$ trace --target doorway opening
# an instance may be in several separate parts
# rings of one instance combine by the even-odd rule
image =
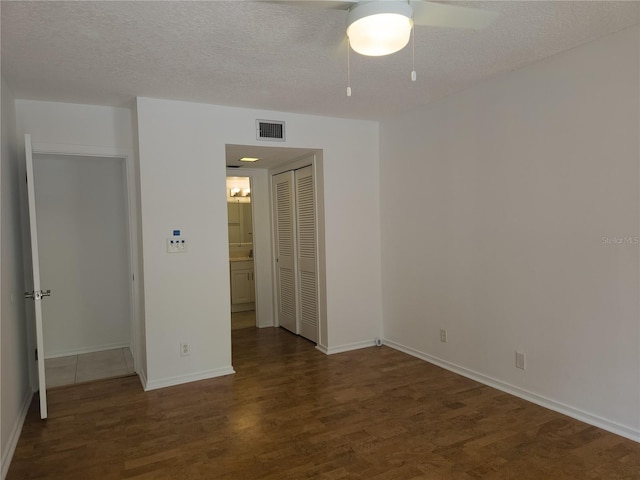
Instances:
[[[228,229],[231,315],[231,330],[254,327],[257,325],[255,288],[253,222],[251,191],[251,177],[227,176],[226,184]]]
[[[253,252],[257,327],[284,327],[293,333],[309,339],[322,351],[326,352],[326,298],[322,158],[322,150],[284,147],[233,145],[227,144],[226,149],[227,176],[250,176],[253,229]],[[274,210],[275,176],[288,172],[303,171],[307,174],[306,180],[296,183],[296,174],[292,172],[293,178],[292,188],[312,199],[306,211],[291,210],[292,227],[300,230],[305,245],[296,245],[296,259],[291,262],[297,266],[303,265],[303,270],[295,273],[292,281],[296,284],[294,290],[284,291],[285,295],[294,295],[296,299],[292,307],[296,316],[293,324],[283,322],[282,313],[283,298],[281,286],[287,273],[278,267],[279,257],[277,247],[279,243],[277,215]],[[255,163],[247,164],[240,161],[242,157],[259,158]],[[314,225],[313,236],[309,237],[309,218]],[[315,323],[308,321],[315,316]],[[301,198],[300,205],[305,205]],[[298,251],[303,256],[298,258]]]
[[[38,252],[42,285],[51,290],[51,295],[42,303],[43,321],[43,351],[38,353],[44,357],[46,389],[72,384],[134,374],[136,369],[134,360],[135,346],[134,312],[126,158],[44,153],[33,153],[33,164]]]

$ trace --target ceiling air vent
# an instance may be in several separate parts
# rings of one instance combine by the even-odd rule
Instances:
[[[257,140],[281,141],[285,141],[285,122],[280,121],[256,120],[257,134]]]

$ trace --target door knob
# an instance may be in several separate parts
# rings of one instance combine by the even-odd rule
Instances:
[[[37,300],[41,299],[46,296],[51,296],[51,291],[50,289],[48,290],[43,290],[37,291],[25,292],[25,298],[35,299]]]

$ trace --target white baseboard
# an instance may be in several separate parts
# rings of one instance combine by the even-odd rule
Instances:
[[[25,397],[13,427],[6,446],[2,454],[2,461],[1,463],[2,467],[0,477],[3,480],[5,479],[19,439],[21,434],[25,419],[32,400],[33,399],[34,391],[30,391]]]
[[[140,380],[142,387],[144,391],[147,391],[147,383],[148,383],[145,372],[142,371],[142,369],[140,369],[136,372]]]
[[[131,347],[129,343],[112,343],[114,344],[109,344],[89,347],[85,347],[76,349],[72,349],[47,353],[45,356],[46,359],[62,357],[66,356],[79,355],[89,353],[93,353],[108,350],[110,350],[128,347],[131,351]]]
[[[640,442],[640,429],[636,429],[581,410],[510,384],[427,354],[385,338],[383,342],[385,345],[468,378],[549,409],[637,442]]]
[[[321,345],[317,345],[316,348],[323,353],[330,355],[370,347],[375,346],[375,340],[370,340],[348,344],[341,345],[333,347],[328,347]]]
[[[196,373],[166,378],[157,380],[145,380],[143,387],[145,391],[147,391],[178,385],[191,382],[213,378],[226,375],[235,374],[235,371],[232,366],[228,366]]]

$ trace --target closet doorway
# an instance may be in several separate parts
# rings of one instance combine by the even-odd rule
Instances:
[[[126,158],[93,156],[33,153],[33,164],[38,243],[41,283],[53,292],[43,303],[43,352],[39,352],[45,359],[46,387],[49,388],[135,373],[134,359],[133,297]]]
[[[272,182],[276,277],[276,309],[279,322],[281,326],[314,342],[318,343],[318,303],[316,210],[315,191],[313,177],[313,169],[311,165],[272,176]]]

